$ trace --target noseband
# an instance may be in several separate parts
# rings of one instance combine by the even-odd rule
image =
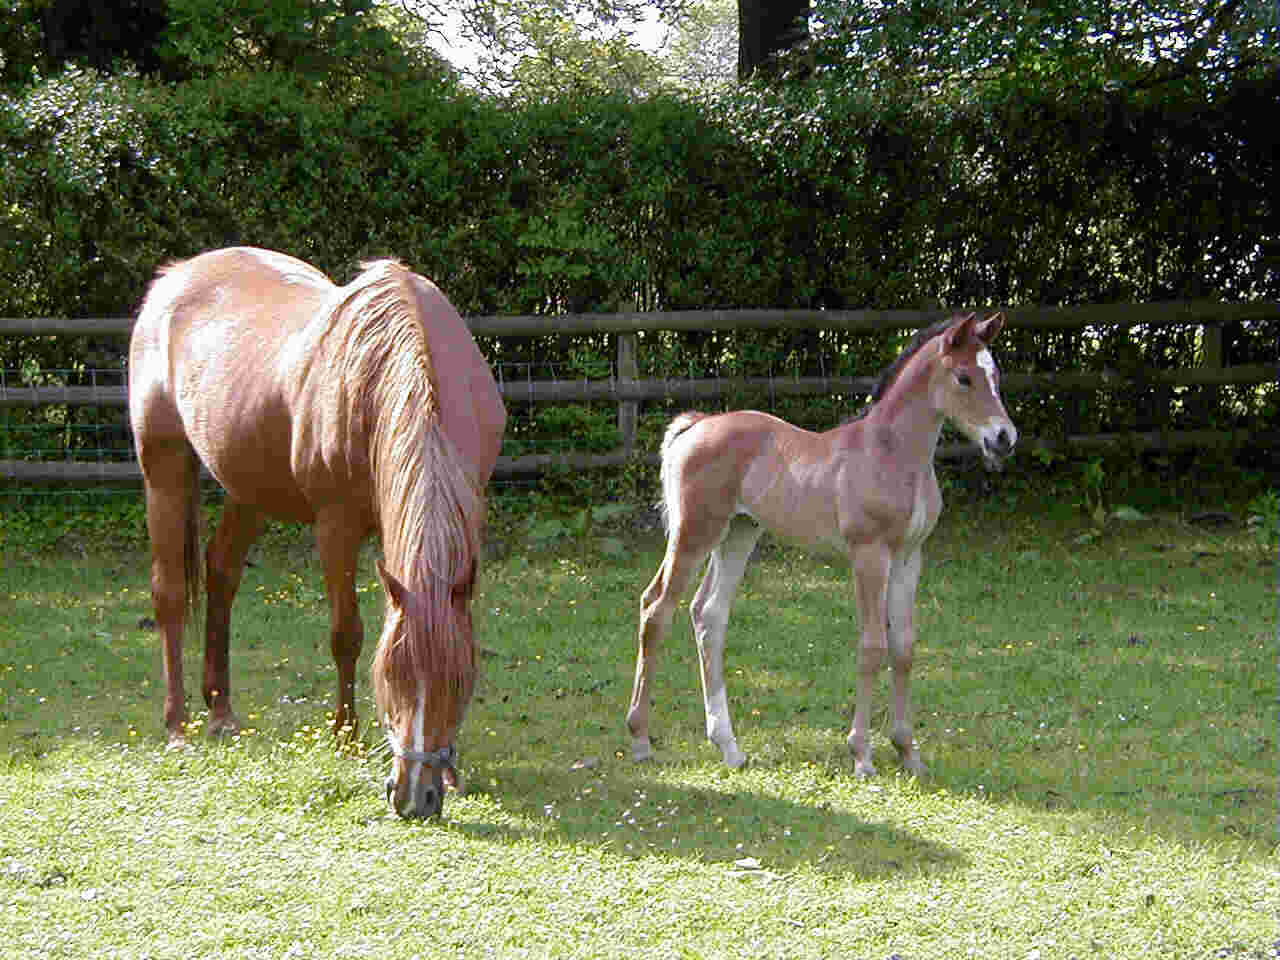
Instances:
[[[418,763],[428,766],[433,770],[449,770],[456,773],[455,763],[457,754],[456,747],[450,744],[438,750],[426,752],[402,748],[392,737],[388,736],[388,741],[395,756],[408,763]]]

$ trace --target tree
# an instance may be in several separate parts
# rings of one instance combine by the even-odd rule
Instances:
[[[808,38],[809,0],[738,0],[739,32],[738,77],[744,80],[758,73],[768,76],[777,74],[778,54],[797,48]]]
[[[738,48],[738,16],[736,0],[702,0],[689,5],[672,24],[660,55],[663,71],[668,81],[681,90],[704,92],[726,86],[736,75]]]
[[[145,73],[156,73],[164,65],[159,50],[168,21],[168,0],[10,0],[0,6],[0,79],[12,85],[31,81],[33,69],[39,74],[54,73],[70,63],[103,71],[112,71],[123,62],[131,63]]]
[[[581,93],[615,92],[633,96],[654,89],[659,70],[652,58],[629,42],[625,35],[618,33],[602,36],[594,35],[570,19],[530,19],[523,31],[530,43],[510,74],[513,92],[525,99],[549,99]]]
[[[407,65],[406,52],[396,33],[380,20],[381,9],[371,0],[168,0],[172,22],[165,54],[191,74],[221,73],[235,69],[278,70],[319,82],[332,93],[376,76],[402,73]]]

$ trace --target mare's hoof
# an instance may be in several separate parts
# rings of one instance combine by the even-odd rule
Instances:
[[[207,735],[211,738],[218,739],[234,737],[240,733],[241,727],[238,721],[233,714],[229,713],[220,717],[212,717],[208,722],[206,728]]]

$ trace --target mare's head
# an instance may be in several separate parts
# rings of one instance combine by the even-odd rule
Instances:
[[[386,788],[389,803],[401,817],[428,817],[442,813],[445,786],[457,786],[455,741],[474,688],[476,668],[470,607],[479,532],[484,516],[483,486],[488,476],[454,443],[446,429],[445,388],[454,386],[455,405],[478,394],[481,373],[490,376],[480,357],[472,367],[436,366],[429,347],[427,326],[451,321],[442,313],[426,318],[418,292],[419,280],[400,264],[380,260],[345,288],[329,326],[336,336],[342,398],[346,404],[347,444],[368,461],[385,562],[379,567],[386,596],[385,621],[371,670],[375,696],[394,760]]]
[[[940,348],[937,367],[931,379],[934,406],[979,447],[988,469],[999,469],[1013,452],[1019,434],[1005,409],[1000,394],[1000,373],[989,348],[1003,326],[1004,316],[998,313],[981,322],[972,312],[946,326],[939,336]]]
[[[461,788],[456,767],[456,736],[473,691],[476,672],[470,604],[475,567],[469,567],[457,582],[442,582],[429,574],[412,589],[378,564],[386,595],[386,616],[372,671],[375,694],[393,756],[391,773],[386,782],[387,803],[403,818],[420,818],[441,815],[446,787]]]

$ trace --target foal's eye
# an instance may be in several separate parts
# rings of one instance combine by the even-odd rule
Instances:
[[[968,387],[972,385],[972,381],[969,375],[965,373],[957,373],[957,381],[961,386]]]

